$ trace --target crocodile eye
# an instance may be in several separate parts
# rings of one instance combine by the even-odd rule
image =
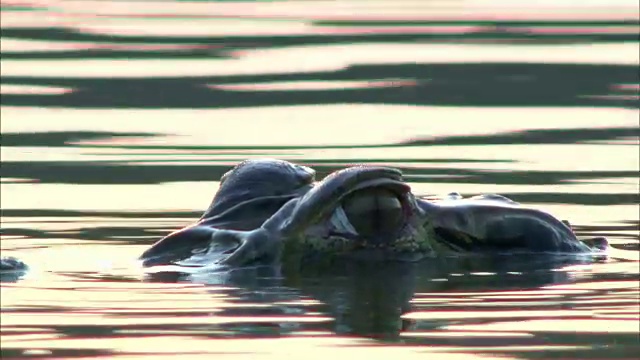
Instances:
[[[395,193],[387,189],[374,187],[357,191],[352,194],[345,199],[343,204],[343,208],[349,220],[359,235],[365,237],[392,236],[401,226],[403,222],[403,211],[401,201]]]

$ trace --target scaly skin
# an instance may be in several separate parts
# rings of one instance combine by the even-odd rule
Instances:
[[[442,252],[441,250],[446,250],[435,240],[434,235],[429,233],[426,227],[406,226],[401,235],[392,239],[386,243],[378,245],[355,241],[351,238],[338,235],[331,235],[324,237],[302,235],[285,240],[282,256],[285,258],[290,257],[335,257],[357,255],[359,251],[370,256],[379,252],[379,256],[389,259],[401,259],[409,256],[413,258],[418,254],[426,256]]]
[[[464,199],[457,194],[441,202],[415,198],[407,184],[403,182],[401,171],[392,168],[357,166],[335,172],[313,185],[314,170],[279,160],[264,159],[243,162],[224,176],[224,182],[209,208],[197,223],[171,234],[157,242],[140,257],[144,266],[171,264],[198,266],[211,263],[226,267],[237,267],[260,262],[306,263],[311,260],[329,261],[336,258],[349,257],[380,261],[414,261],[433,256],[467,253],[517,252],[586,253],[606,249],[606,240],[597,241],[594,249],[579,241],[569,226],[547,213],[523,207],[509,199],[496,195]],[[395,211],[401,211],[402,224],[394,223],[391,232],[371,233],[371,238],[359,235],[343,223],[346,218],[340,217],[337,225],[330,220],[342,206],[345,198],[354,194],[360,199],[369,200],[368,196],[381,193],[367,189],[385,189],[388,199],[397,196]],[[0,270],[15,269],[26,265],[14,259],[2,259]],[[360,204],[377,203],[377,201],[360,201]],[[366,210],[375,205],[358,205]]]

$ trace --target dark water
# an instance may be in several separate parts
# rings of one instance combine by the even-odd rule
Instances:
[[[556,2],[545,2],[528,9],[496,1],[343,1],[339,2],[73,1],[3,1],[1,9],[2,256],[18,256],[34,266],[26,279],[1,285],[1,357],[141,357],[326,358],[350,356],[473,358],[636,358],[640,351],[639,150],[639,20],[637,2],[628,1]],[[191,283],[168,278],[144,279],[132,261],[156,239],[196,219],[211,200],[220,175],[242,159],[266,156],[287,159],[314,167],[320,177],[349,163],[389,164],[403,170],[415,193],[422,195],[499,193],[570,220],[581,236],[607,235],[613,247],[609,259],[597,262],[539,257],[494,257],[383,265],[352,264],[292,273],[261,268],[195,277]]]

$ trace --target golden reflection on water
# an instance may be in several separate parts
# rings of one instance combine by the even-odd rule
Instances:
[[[54,109],[4,106],[0,109],[3,120],[2,132],[73,131],[113,131],[118,133],[137,132],[176,136],[169,139],[148,138],[142,144],[160,144],[168,140],[172,146],[186,145],[249,146],[286,145],[293,146],[316,145],[326,146],[391,144],[397,142],[439,136],[492,134],[519,130],[624,127],[637,125],[638,111],[633,109],[607,108],[472,107],[419,106],[397,105],[373,105],[363,104],[337,105],[330,104],[321,106],[273,106],[259,109],[259,115],[252,108],[192,110],[172,109],[163,110],[131,109],[94,110],[58,108]],[[216,119],[215,125],[205,127],[201,119]],[[637,155],[632,152],[620,152],[624,157],[632,161]],[[129,143],[126,139],[116,139],[113,145]],[[339,149],[346,154],[361,149]],[[363,131],[374,124],[376,131]],[[56,122],[45,120],[55,114]],[[497,149],[493,149],[495,157],[501,153]],[[433,148],[427,148],[418,150],[432,152]],[[176,126],[175,119],[180,119],[180,126]],[[153,119],[152,125],[148,122],[142,119]],[[392,116],[393,122],[385,121]],[[518,122],[514,120],[516,110]],[[475,147],[480,152],[483,147]],[[242,131],[249,128],[253,131]]]
[[[589,64],[609,64],[632,65],[637,64],[640,57],[637,44],[571,45],[551,51],[551,47],[534,45],[519,52],[507,45],[433,45],[433,49],[426,50],[421,46],[411,44],[403,45],[364,45],[353,45],[301,47],[283,50],[244,50],[232,54],[236,59],[211,60],[152,61],[136,59],[82,60],[4,60],[0,73],[4,76],[23,76],[89,78],[94,77],[138,77],[211,76],[231,75],[276,74],[321,71],[337,71],[359,63],[384,64],[405,62],[408,57],[417,62],[424,63],[467,63],[472,62],[507,63],[538,62],[564,64],[570,63]]]
[[[17,256],[33,267],[21,281],[1,283],[1,357],[203,357],[324,359],[339,356],[477,358],[634,358],[640,351],[637,340],[640,307],[638,232],[639,151],[637,66],[640,62],[637,4],[632,1],[548,2],[524,5],[501,1],[347,2],[316,1],[272,2],[3,1],[1,13],[2,134],[1,159],[2,256]],[[571,221],[581,235],[606,235],[614,247],[607,262],[573,264],[499,260],[432,261],[416,268],[356,268],[339,274],[223,274],[207,277],[206,284],[146,282],[135,259],[154,240],[197,219],[217,189],[219,174],[243,159],[267,156],[305,163],[325,173],[348,164],[364,162],[401,167],[414,192],[420,195],[502,193]]]

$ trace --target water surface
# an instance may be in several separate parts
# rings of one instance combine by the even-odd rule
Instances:
[[[369,1],[320,2],[96,1],[3,2],[1,55],[2,256],[17,256],[34,267],[21,281],[1,283],[1,357],[90,357],[227,356],[235,358],[321,358],[347,356],[474,358],[636,358],[639,349],[639,147],[638,8],[633,1],[589,1],[577,8],[575,2],[544,2],[527,9],[502,1],[435,1],[413,2]],[[191,283],[169,278],[144,278],[133,265],[136,257],[158,238],[197,219],[209,203],[221,175],[238,162],[253,157],[278,157],[314,167],[319,177],[351,163],[385,164],[401,168],[416,195],[499,193],[570,220],[581,236],[607,236],[612,244],[610,258],[600,262],[542,257],[492,257],[389,265],[345,264],[329,269],[281,272],[261,268],[196,277]]]

